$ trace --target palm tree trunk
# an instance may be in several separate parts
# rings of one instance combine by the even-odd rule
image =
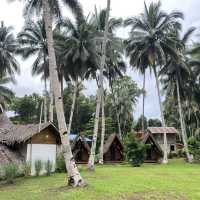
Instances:
[[[162,126],[165,127],[166,127],[166,125],[163,112],[163,108],[161,100],[160,90],[159,81],[156,69],[156,66],[153,66],[154,74],[155,74],[156,82],[158,97],[160,109],[161,114]],[[167,135],[168,134],[164,133],[164,138],[163,136],[164,141],[163,150],[164,153],[163,158],[163,164],[167,164],[168,162],[168,146],[167,139]]]
[[[46,75],[44,79],[45,88],[44,101],[44,123],[48,122],[47,121],[47,84]]]
[[[109,23],[108,25],[109,20],[110,6],[110,1],[112,0],[107,0],[107,8],[105,25],[104,38],[102,46],[102,52],[100,68],[100,75],[99,79],[100,83],[100,87],[97,99],[96,114],[95,119],[95,123],[93,136],[93,140],[92,144],[91,151],[88,163],[88,169],[93,170],[94,170],[95,153],[96,147],[96,143],[98,131],[99,117],[100,108],[101,100],[103,97],[103,71],[105,63],[106,55],[106,48],[108,33],[108,29]]]
[[[101,102],[102,100],[102,122],[101,137],[101,141],[99,155],[99,164],[103,164],[104,162],[103,158],[104,152],[103,154],[104,150],[104,146],[105,132],[105,119],[104,104],[104,99],[103,96]]]
[[[55,51],[53,45],[53,40],[52,21],[52,17],[50,13],[51,11],[50,9],[48,0],[42,0],[43,12],[45,25],[45,29],[47,37],[47,43],[49,55],[49,64],[50,80],[53,91],[55,98],[55,103],[59,130],[62,144],[62,148],[65,160],[65,163],[68,174],[68,184],[73,186],[75,187],[84,185],[84,182],[78,170],[73,157],[70,145],[69,136],[67,133],[67,129],[63,107],[63,100],[62,100],[60,87],[56,62]]]
[[[144,114],[145,110],[144,112],[145,102],[145,72],[144,70],[143,79],[143,101],[142,114],[142,130],[143,134],[145,130],[144,119],[145,115]]]
[[[70,134],[71,130],[72,123],[74,111],[75,107],[77,94],[78,88],[78,80],[75,81],[73,96],[72,104],[71,109],[69,121],[68,128],[67,130],[69,131],[67,131],[68,135]]]
[[[49,113],[49,121],[52,122],[54,121],[54,99],[53,90],[50,82],[50,98]]]
[[[180,117],[181,129],[182,138],[186,154],[188,162],[190,163],[192,162],[192,158],[190,154],[189,153],[188,145],[187,140],[187,136],[186,129],[185,125],[184,118],[182,110],[182,106],[180,96],[179,84],[178,80],[176,80],[177,92],[178,101],[179,113]]]
[[[111,94],[113,99],[115,111],[116,113],[117,119],[118,131],[119,137],[122,141],[122,133],[121,129],[120,116],[119,112],[116,105],[116,101],[113,90],[112,82],[113,81],[109,80],[109,84],[111,89]]]

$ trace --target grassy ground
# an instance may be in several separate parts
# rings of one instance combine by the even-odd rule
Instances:
[[[97,167],[95,172],[89,172],[83,167],[81,167],[81,172],[88,184],[87,187],[79,189],[73,189],[65,186],[65,174],[54,174],[50,177],[39,177],[21,178],[17,179],[14,185],[0,185],[0,200],[41,200],[45,199],[52,200],[124,200],[200,200],[200,165],[193,165],[184,163],[182,160],[176,160],[170,162],[167,166],[159,165],[145,165],[139,168],[134,168],[127,165],[117,165],[113,166],[109,165]]]

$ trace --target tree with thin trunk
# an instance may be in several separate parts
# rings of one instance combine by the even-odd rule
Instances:
[[[88,169],[90,170],[94,170],[95,157],[96,145],[97,138],[98,132],[99,117],[100,111],[100,105],[102,101],[103,95],[103,90],[104,92],[103,85],[103,70],[105,65],[106,57],[106,46],[108,38],[109,27],[109,23],[110,7],[111,1],[109,0],[107,0],[107,6],[105,24],[105,29],[104,34],[101,51],[102,51],[101,55],[100,68],[99,82],[100,86],[97,93],[97,103],[95,116],[95,120],[93,138],[92,143],[91,150],[88,162]]]
[[[69,19],[65,19],[58,25],[62,29],[55,34],[55,44],[56,52],[59,62],[62,67],[63,75],[66,81],[70,80],[74,86],[73,98],[70,115],[68,126],[68,134],[70,134],[76,99],[79,88],[84,79],[88,78],[89,72],[98,68],[98,57],[94,37],[95,37],[94,32],[94,27],[84,18],[80,19],[76,19],[75,23]]]
[[[176,97],[178,105],[179,115],[181,130],[181,137],[183,142],[186,155],[188,162],[192,162],[192,158],[189,152],[187,140],[187,134],[185,124],[185,120],[183,111],[182,106],[182,100],[186,100],[188,95],[187,93],[188,87],[188,82],[191,76],[192,61],[193,60],[186,57],[186,45],[189,38],[194,31],[196,29],[192,28],[191,28],[184,34],[183,38],[180,38],[180,34],[178,31],[177,36],[177,40],[179,40],[180,41],[182,45],[177,48],[179,55],[178,59],[170,59],[164,67],[162,68],[160,73],[165,77],[163,81],[164,85],[164,89],[166,90],[168,95],[173,95]]]
[[[30,0],[26,1],[25,10],[25,14],[30,17],[30,15],[36,12],[37,16],[42,13],[45,26],[45,30],[47,39],[47,46],[49,58],[49,65],[50,85],[54,94],[56,111],[58,121],[58,125],[62,144],[62,148],[64,156],[66,168],[68,173],[68,184],[75,187],[84,185],[84,181],[81,176],[75,163],[72,153],[70,145],[69,136],[67,133],[67,128],[65,120],[64,112],[63,107],[63,100],[61,96],[61,90],[58,75],[54,45],[53,36],[52,23],[53,25],[53,16],[55,16],[59,19],[61,18],[60,1],[54,0],[50,7],[49,0]],[[63,0],[63,2],[71,8],[74,13],[76,13],[76,17],[80,17],[80,10],[82,10],[79,4],[76,0]]]
[[[176,58],[178,57],[176,49],[174,47],[179,43],[174,36],[177,30],[179,30],[181,27],[179,20],[183,18],[183,14],[180,12],[176,12],[166,13],[161,10],[161,3],[159,2],[157,3],[150,3],[148,8],[145,2],[144,8],[145,6],[144,12],[139,16],[130,18],[125,21],[125,26],[131,26],[129,37],[126,41],[126,49],[127,53],[130,57],[130,63],[142,63],[144,60],[146,64],[151,70],[153,70],[155,78],[161,115],[162,125],[164,127],[166,126],[164,117],[160,92],[158,75],[157,68],[166,64],[167,57]],[[167,154],[168,154],[167,149],[167,137],[165,132],[164,135],[164,145],[163,149],[164,153],[163,159],[163,163],[168,163]],[[134,61],[135,57],[138,60]]]

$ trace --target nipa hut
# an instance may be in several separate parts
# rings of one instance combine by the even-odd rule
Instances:
[[[55,169],[56,155],[57,147],[60,143],[59,133],[55,126],[51,123],[43,123],[39,126],[38,124],[20,125],[14,125],[8,118],[4,112],[0,112],[0,142],[1,146],[0,151],[0,156],[1,164],[5,164],[10,162],[14,162],[16,163],[22,161],[22,162],[29,161],[31,162],[31,174],[34,174],[35,172],[34,164],[36,160],[40,160],[44,162],[48,161],[48,160],[52,162],[53,166],[53,170]]]
[[[161,158],[162,160],[163,152],[160,146],[156,141],[152,135],[153,134],[147,133],[145,134],[144,134],[142,138],[141,138],[144,144],[150,145],[149,146],[149,148],[147,148],[146,153],[145,162],[148,163],[155,163],[160,162]]]
[[[90,152],[90,147],[88,143],[90,142],[90,138],[89,140],[88,138],[81,135],[77,135],[73,140],[71,146],[73,155],[76,162],[77,163],[82,164],[80,163],[84,164],[82,163],[87,163],[89,158]],[[72,136],[71,137],[72,139]]]
[[[123,155],[123,146],[122,142],[118,136],[117,134],[111,134],[107,140],[104,145],[104,162],[106,163],[110,162],[108,163],[115,163],[122,162],[124,158]]]

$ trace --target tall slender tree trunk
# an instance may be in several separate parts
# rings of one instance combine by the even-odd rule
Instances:
[[[78,80],[76,80],[75,83],[74,87],[73,96],[72,104],[71,108],[69,122],[67,131],[69,135],[71,131],[72,122],[74,113],[74,112],[76,101],[77,94],[78,90]]]
[[[44,94],[45,92],[44,97],[44,123],[48,122],[47,121],[47,85],[46,74],[44,80],[45,89]]]
[[[184,147],[186,154],[188,162],[192,163],[190,162],[192,162],[192,158],[189,152],[187,140],[187,136],[186,129],[185,125],[184,118],[182,110],[182,106],[180,96],[180,91],[179,84],[178,80],[176,80],[177,92],[178,101],[179,113],[180,117],[181,129],[181,133],[184,146]]]
[[[158,75],[156,70],[156,66],[153,67],[153,68],[156,80],[156,82],[158,97],[159,103],[161,115],[162,126],[165,127],[166,127],[166,125],[164,117],[163,108],[161,100],[160,89]],[[168,134],[164,133],[163,142],[164,142],[163,149],[163,154],[164,152],[163,159],[163,164],[167,164],[168,162],[168,150],[167,135]]]
[[[145,131],[145,127],[144,123],[145,117],[145,112],[144,114],[145,110],[144,108],[145,106],[145,77],[146,79],[145,75],[145,71],[144,69],[143,80],[143,97],[142,112],[142,130],[143,134]]]
[[[109,83],[111,90],[111,92],[114,104],[114,108],[116,113],[117,120],[118,130],[119,137],[122,141],[122,133],[121,129],[120,116],[119,112],[117,108],[116,101],[114,94],[111,80],[110,79]]]
[[[100,83],[100,86],[97,98],[97,104],[96,108],[95,121],[93,137],[92,145],[89,159],[88,164],[88,169],[93,170],[94,170],[95,154],[96,148],[96,144],[98,132],[99,116],[101,100],[103,96],[103,70],[105,65],[106,53],[106,48],[108,33],[108,29],[109,23],[108,25],[109,20],[110,6],[111,0],[107,0],[107,5],[106,18],[105,25],[104,38],[102,46],[102,54],[100,68],[100,75],[99,79]]]
[[[103,96],[101,101],[102,103],[102,108],[101,106],[102,110],[102,122],[101,137],[100,149],[99,154],[99,164],[103,164],[104,162],[103,155],[104,155],[103,151],[104,153],[104,146],[105,132],[105,119],[104,104],[104,99]]]
[[[51,85],[53,84],[50,83],[50,98],[49,113],[49,121],[52,122],[54,121],[54,96],[52,86]]]
[[[62,100],[60,87],[56,62],[55,51],[53,45],[53,38],[52,23],[52,19],[51,12],[48,0],[42,0],[43,12],[45,25],[45,29],[47,38],[47,42],[49,55],[49,64],[50,80],[53,91],[55,98],[55,103],[58,122],[60,136],[61,138],[63,154],[64,154],[65,163],[68,174],[68,184],[73,186],[74,187],[80,186],[84,185],[84,182],[78,170],[73,157],[70,145],[69,136],[67,133],[67,129],[63,107],[63,100]]]

